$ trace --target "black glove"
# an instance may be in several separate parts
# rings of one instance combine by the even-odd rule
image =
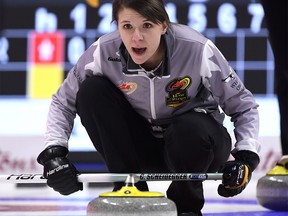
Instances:
[[[37,162],[44,166],[44,170],[43,175],[47,180],[48,186],[53,188],[56,191],[63,195],[68,195],[75,192],[79,190],[83,190],[83,183],[78,182],[77,177],[78,172],[74,166],[69,161],[66,157],[68,153],[68,149],[62,146],[50,146],[41,152],[37,158]]]
[[[220,169],[218,172],[223,174],[222,185],[221,183],[218,187],[218,194],[224,197],[232,197],[236,195],[241,193],[246,187],[250,180],[253,172],[259,163],[260,161],[259,156],[255,153],[250,151],[244,150],[240,151],[239,151],[234,154],[231,154],[234,156],[235,160],[226,162]]]

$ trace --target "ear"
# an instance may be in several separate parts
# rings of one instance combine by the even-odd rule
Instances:
[[[162,25],[162,32],[161,32],[163,36],[165,34],[168,28],[168,26],[166,22],[163,22]]]

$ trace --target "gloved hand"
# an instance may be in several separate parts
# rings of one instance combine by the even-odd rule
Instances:
[[[246,150],[242,150],[232,154],[236,160],[227,162],[219,169],[218,173],[223,173],[222,185],[221,183],[218,187],[218,194],[224,197],[232,197],[236,195],[241,193],[246,187],[250,180],[253,172],[259,163],[260,161],[259,157],[256,153]]]
[[[68,153],[68,149],[62,146],[50,146],[41,152],[37,158],[37,162],[44,166],[44,170],[43,175],[47,180],[48,186],[53,188],[56,191],[63,195],[68,195],[75,192],[79,190],[83,190],[83,183],[78,182],[77,177],[78,172],[74,166],[69,161],[66,157]]]

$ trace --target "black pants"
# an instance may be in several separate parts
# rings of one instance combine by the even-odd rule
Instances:
[[[122,92],[109,81],[103,77],[96,76],[85,80],[81,86],[77,96],[77,111],[81,119],[82,124],[86,129],[96,149],[100,152],[104,159],[110,172],[119,173],[172,172],[215,172],[219,169],[220,165],[228,159],[231,148],[231,141],[226,129],[211,117],[201,113],[191,112],[175,118],[167,128],[163,138],[156,138],[152,135],[149,123],[136,112],[125,98]],[[201,181],[173,181],[167,191],[167,197],[176,203],[178,212],[194,212],[201,216],[201,210],[204,204],[203,190]],[[147,189],[147,184],[142,182],[139,187],[144,190]]]
[[[280,116],[280,125],[281,139],[282,155],[288,155],[288,13],[287,15],[288,7],[288,2],[284,0],[277,1],[269,0],[261,0],[265,13],[265,17],[269,34],[269,38],[272,49],[273,50],[275,67],[275,88],[278,100]]]

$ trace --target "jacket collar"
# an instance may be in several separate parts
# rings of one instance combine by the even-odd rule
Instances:
[[[162,38],[165,42],[166,47],[165,56],[165,57],[160,68],[154,74],[158,77],[163,77],[170,76],[170,59],[172,55],[174,48],[174,36],[172,30],[168,27],[166,34],[162,36]],[[122,65],[123,69],[123,73],[128,75],[137,74],[145,72],[145,70],[133,61],[128,52],[122,41],[120,48],[119,48]]]

